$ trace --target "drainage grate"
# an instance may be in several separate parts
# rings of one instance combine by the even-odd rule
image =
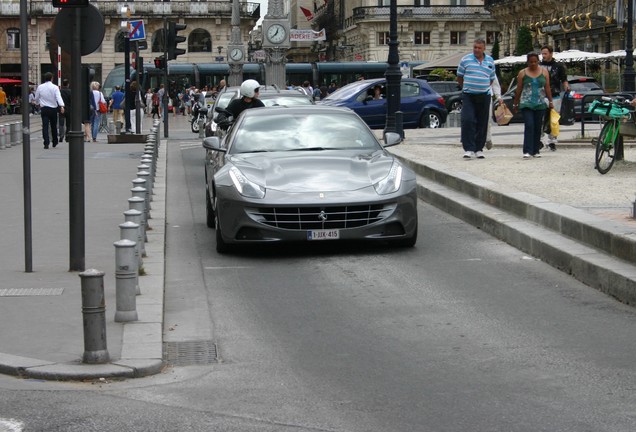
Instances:
[[[19,296],[47,296],[60,295],[64,292],[64,288],[16,288],[12,289],[0,289],[0,297]]]
[[[215,363],[218,361],[216,344],[213,341],[207,340],[202,341],[164,342],[164,360],[169,364],[176,366],[201,365]]]

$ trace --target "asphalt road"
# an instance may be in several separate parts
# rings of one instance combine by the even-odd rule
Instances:
[[[419,240],[415,248],[405,249],[324,243],[310,248],[259,248],[223,256],[214,252],[214,232],[205,226],[202,150],[191,134],[175,132],[168,144],[168,191],[165,339],[174,343],[213,341],[219,360],[206,365],[177,366],[147,379],[120,382],[54,383],[0,377],[0,417],[24,422],[26,431],[154,431],[158,430],[273,431],[560,431],[633,432],[636,376],[634,372],[636,312],[537,260],[428,205],[420,203]]]

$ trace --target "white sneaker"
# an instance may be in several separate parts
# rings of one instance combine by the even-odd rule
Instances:
[[[485,157],[484,153],[482,152],[484,151],[479,151],[475,153],[475,156],[479,159],[484,159]]]
[[[531,156],[535,157],[533,158],[541,158],[541,155],[538,153],[535,154]]]
[[[523,159],[530,159],[532,157],[529,153],[525,153],[524,155],[523,153]]]
[[[467,159],[471,159],[471,158],[475,157],[475,152],[471,151],[466,151],[463,156],[463,158]]]

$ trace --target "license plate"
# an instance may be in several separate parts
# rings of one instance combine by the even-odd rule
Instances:
[[[307,232],[307,239],[312,241],[317,240],[334,240],[339,239],[339,230],[335,229],[336,230],[311,230]]]

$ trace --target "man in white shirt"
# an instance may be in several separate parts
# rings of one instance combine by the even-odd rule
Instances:
[[[44,143],[44,149],[48,149],[50,144],[49,133],[49,128],[52,135],[52,144],[54,148],[58,145],[58,109],[63,115],[64,111],[64,103],[59,88],[51,82],[53,75],[48,71],[44,76],[44,83],[37,87],[35,95],[35,103],[40,106],[40,110],[42,121],[42,132]]]

